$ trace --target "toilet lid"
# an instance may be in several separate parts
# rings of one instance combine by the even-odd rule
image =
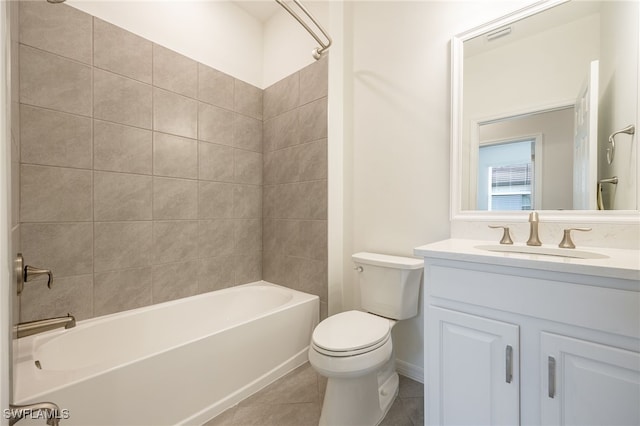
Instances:
[[[312,338],[313,342],[317,347],[333,352],[341,352],[352,351],[373,346],[388,338],[390,333],[391,325],[390,320],[360,311],[348,311],[331,316],[324,320],[315,328]]]

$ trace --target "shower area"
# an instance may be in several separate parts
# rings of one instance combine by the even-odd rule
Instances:
[[[70,314],[80,321],[263,280],[320,297],[320,317],[327,316],[327,127],[328,59],[325,43],[316,50],[317,60],[308,58],[306,64],[293,70],[264,66],[263,85],[245,77],[252,72],[234,72],[235,63],[220,69],[210,63],[229,64],[235,62],[220,47],[226,40],[201,40],[196,27],[175,44],[167,38],[177,36],[162,28],[170,20],[180,20],[183,16],[165,16],[167,22],[138,23],[107,2],[86,3],[54,4],[43,1],[8,1],[7,8],[10,25],[11,195],[10,252],[22,253],[26,264],[52,270],[54,280],[50,290],[42,279],[26,283],[20,296],[12,292],[13,324]],[[230,2],[216,2],[232,25],[254,19]],[[273,36],[311,38],[283,9],[279,10],[300,32]],[[262,22],[265,33],[278,26]],[[210,48],[209,56],[197,54]]]

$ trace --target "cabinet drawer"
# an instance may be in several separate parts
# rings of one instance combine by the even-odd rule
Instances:
[[[640,292],[631,291],[542,279],[451,267],[431,264],[425,267],[425,288],[430,304],[438,305],[438,301],[432,298],[446,299],[550,320],[634,338],[640,338]]]

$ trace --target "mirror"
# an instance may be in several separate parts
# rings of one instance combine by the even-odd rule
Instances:
[[[640,11],[638,2],[612,1],[552,1],[540,3],[459,35],[452,40],[452,216],[483,212],[512,212],[526,210],[569,211],[597,215],[618,214],[609,210],[638,211],[638,134],[621,133],[615,136],[615,157],[609,165],[606,152],[611,150],[610,135],[630,125],[637,127],[639,90],[638,77]]]

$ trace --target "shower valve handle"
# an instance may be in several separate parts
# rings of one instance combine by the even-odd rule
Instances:
[[[42,275],[47,275],[48,277],[47,285],[50,290],[53,282],[53,275],[51,269],[44,269],[38,268],[28,265],[27,264],[24,268],[23,278],[24,282],[28,282]]]

